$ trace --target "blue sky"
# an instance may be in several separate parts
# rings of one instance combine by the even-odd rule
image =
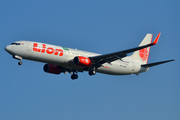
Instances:
[[[138,0],[134,1],[130,0],[123,1],[115,0],[111,1],[103,0],[40,0],[33,0],[29,1],[19,0],[0,1],[0,34],[1,42],[0,46],[1,50],[1,67],[0,72],[1,76],[0,85],[0,119],[5,120],[10,120],[14,119],[23,120],[47,120],[51,119],[58,120],[71,120],[75,119],[80,120],[127,120],[131,119],[136,120],[180,120],[180,74],[179,70],[180,64],[179,48],[180,18],[179,0],[154,0],[150,1]],[[151,68],[148,72],[139,75],[117,76],[113,76],[101,74],[97,74],[94,76],[89,76],[87,72],[79,73],[79,80],[72,81],[69,75],[59,74],[61,75],[54,75],[42,72],[44,63],[40,63],[24,60],[22,66],[17,65],[18,61],[12,58],[4,49],[5,46],[15,41],[22,40],[26,40],[37,41],[47,43],[94,52],[102,54],[123,50],[138,46],[141,41],[147,33],[151,33],[155,36],[160,32],[162,33],[159,41],[157,45],[151,48],[149,62],[154,62],[171,59],[176,59],[176,61]]]

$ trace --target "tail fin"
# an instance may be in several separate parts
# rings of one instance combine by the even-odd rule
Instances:
[[[149,55],[150,51],[150,47],[146,47],[148,48],[144,48],[140,50],[136,51],[132,54],[132,57],[138,62],[142,64],[147,64],[148,62]],[[153,35],[148,33],[140,44],[139,47],[142,46],[149,44],[153,41],[152,40]]]

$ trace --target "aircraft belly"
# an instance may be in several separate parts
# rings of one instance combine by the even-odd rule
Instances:
[[[115,64],[109,65],[111,64],[106,64],[105,68],[104,66],[97,69],[97,72],[111,75],[125,75],[137,73],[139,70],[139,69],[136,64],[134,64],[130,63],[126,65],[120,64]]]

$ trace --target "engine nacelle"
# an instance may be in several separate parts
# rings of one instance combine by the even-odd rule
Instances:
[[[81,56],[77,56],[73,59],[73,63],[76,65],[84,67],[90,67],[92,65],[92,61],[88,58]]]
[[[62,69],[56,65],[50,64],[45,64],[43,68],[44,71],[48,73],[56,74],[60,74],[62,71]]]

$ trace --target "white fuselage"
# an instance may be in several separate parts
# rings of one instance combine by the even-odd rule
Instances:
[[[134,74],[138,75],[140,73],[148,71],[150,66],[151,67],[156,66],[162,64],[173,61],[175,61],[175,59],[157,62],[152,63],[148,63],[148,60],[150,51],[150,47],[156,45],[159,39],[161,33],[160,32],[152,43],[152,39],[153,35],[149,33],[148,33],[141,42],[138,47],[128,49],[115,52],[106,54],[100,54],[89,52],[58,46],[42,43],[38,42],[26,41],[18,41],[9,45],[5,47],[5,50],[12,55],[13,55],[13,58],[20,60],[17,64],[22,65],[22,59],[32,60],[35,61],[42,62],[46,63],[43,68],[43,69],[46,73],[57,74],[63,73],[67,74],[68,71],[71,75],[71,79],[74,80],[78,78],[77,72],[89,71],[88,72],[90,76],[97,74],[95,73],[97,72],[112,75],[123,75]],[[128,56],[126,55],[130,53],[134,53],[132,55]]]
[[[92,53],[75,49],[67,48],[59,46],[52,45],[38,42],[24,41],[18,41],[15,43],[22,43],[19,45],[8,45],[5,49],[12,55],[16,55],[21,57],[24,59],[36,61],[53,64],[56,65],[68,68],[75,69],[79,71],[87,71],[89,70],[84,70],[84,67],[78,66],[73,63],[73,61],[74,57],[78,56],[91,57],[96,56],[101,54]],[[97,72],[106,74],[117,75],[137,74],[141,72],[144,72],[148,70],[148,68],[141,68],[141,64],[135,61],[134,61],[129,57],[122,58],[124,59],[114,61],[109,64],[110,63],[105,63],[100,66],[96,71]]]

